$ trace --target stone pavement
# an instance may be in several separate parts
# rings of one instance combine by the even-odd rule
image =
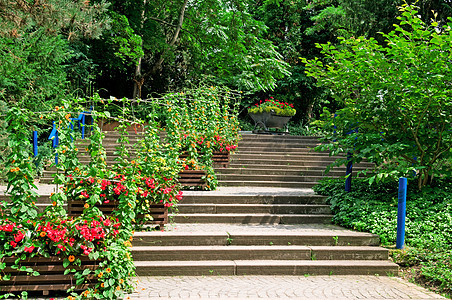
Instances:
[[[139,277],[136,291],[125,298],[128,299],[247,299],[352,299],[447,299],[397,277],[359,276],[229,276],[217,276],[193,277],[184,276],[182,277]]]

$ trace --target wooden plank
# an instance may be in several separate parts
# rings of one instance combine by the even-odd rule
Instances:
[[[74,285],[70,284],[41,284],[37,285],[35,284],[33,285],[24,285],[4,286],[0,286],[0,291],[5,292],[17,292],[26,291],[30,292],[35,291],[66,291]],[[87,284],[76,286],[75,290],[85,290],[91,287],[91,288],[95,287],[95,283],[90,283],[92,284]]]
[[[65,275],[61,274],[56,274],[48,275],[50,274],[36,276],[28,275],[19,275],[11,276],[10,281],[0,281],[0,286],[11,285],[21,284],[36,283],[50,283],[48,282],[57,283],[67,283],[69,284],[76,281],[73,274],[69,274]],[[92,282],[96,281],[96,275],[89,275],[84,278]]]

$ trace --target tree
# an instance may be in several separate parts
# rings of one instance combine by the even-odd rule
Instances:
[[[201,82],[219,85],[227,85],[233,88],[248,91],[267,90],[275,88],[276,80],[288,74],[287,65],[273,44],[263,36],[268,28],[262,22],[257,20],[249,13],[250,7],[247,0],[213,0],[191,1],[184,0],[172,1],[159,0],[155,1],[139,0],[118,1],[113,0],[110,11],[125,17],[133,34],[140,37],[142,42],[139,47],[143,52],[142,57],[130,57],[131,64],[127,67],[127,74],[121,74],[106,88],[120,96],[134,96],[143,97],[150,93],[161,94],[171,90],[193,85]],[[112,79],[117,73],[115,69],[100,69],[104,78]],[[135,88],[121,91],[114,89],[124,81]],[[103,53],[110,48],[102,48]],[[99,56],[94,54],[95,62]],[[118,34],[116,29],[112,34]],[[110,38],[105,36],[106,41]]]
[[[0,67],[0,96],[8,105],[16,105],[36,111],[41,111],[58,102],[68,91],[71,79],[68,74],[76,74],[75,69],[80,69],[80,65],[76,66],[80,61],[77,57],[76,48],[71,46],[73,42],[83,38],[91,38],[98,37],[103,29],[108,25],[108,20],[101,15],[107,5],[104,1],[95,5],[90,5],[88,1],[49,0],[45,1],[18,1],[0,0],[0,59],[2,63]]]
[[[315,77],[321,85],[330,89],[333,96],[344,105],[343,109],[337,110],[335,119],[326,109],[320,125],[331,130],[329,137],[330,143],[322,148],[332,150],[336,153],[343,152],[353,152],[352,161],[358,162],[364,158],[376,163],[378,174],[370,180],[391,176],[413,176],[412,170],[417,172],[419,190],[430,183],[434,175],[452,176],[449,162],[452,158],[452,80],[452,19],[441,28],[436,21],[426,24],[420,19],[414,6],[404,5],[401,9],[400,24],[392,31],[384,35],[385,45],[379,44],[375,39],[357,38],[342,39],[340,49],[329,43],[320,46],[329,63],[324,63],[317,59],[306,61],[309,75]]]
[[[272,96],[278,99],[294,103],[297,110],[297,114],[293,119],[308,122],[319,114],[322,105],[331,105],[324,96],[324,88],[317,87],[314,79],[307,76],[305,72],[305,66],[302,62],[301,57],[309,59],[320,56],[320,50],[315,47],[315,43],[325,43],[330,40],[329,34],[324,32],[313,35],[306,34],[306,30],[315,24],[311,19],[314,11],[306,9],[307,1],[303,0],[267,0],[265,1],[257,1],[253,4],[254,9],[252,13],[255,18],[265,23],[268,28],[264,37],[270,40],[277,48],[286,63],[288,63],[291,75],[278,79],[277,86],[273,91],[259,92],[254,95],[254,99],[249,99],[250,103],[254,103],[257,99],[264,99]]]

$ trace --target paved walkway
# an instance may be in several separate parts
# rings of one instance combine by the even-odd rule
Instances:
[[[447,299],[397,277],[361,276],[337,276],[202,276],[152,277],[137,277],[137,287],[135,292],[126,296],[126,299],[243,299],[365,299]],[[208,192],[188,191],[184,194],[194,194],[201,193],[239,195],[249,194],[268,195],[283,194],[287,195],[304,193],[309,195],[314,192],[310,189],[269,188],[229,187],[222,187],[216,191]],[[216,224],[209,228],[192,224],[178,224],[167,226],[167,233],[206,230],[243,232],[244,225]],[[270,232],[277,232],[303,229],[309,231],[324,232],[334,231],[338,233],[345,229],[334,225],[281,225],[277,226],[267,225],[265,229]],[[54,185],[38,185],[38,194],[43,195],[48,195],[56,190]],[[6,187],[0,185],[0,195],[4,193]],[[246,231],[258,230],[248,225]],[[262,224],[258,227],[262,230]]]
[[[125,299],[301,299],[381,299],[446,299],[423,288],[395,277],[362,276],[251,276],[227,276],[189,277],[139,277],[137,291]]]

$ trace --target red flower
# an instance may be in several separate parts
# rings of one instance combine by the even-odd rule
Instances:
[[[31,253],[34,249],[35,248],[33,245],[29,247],[25,247],[24,250],[26,252]]]

